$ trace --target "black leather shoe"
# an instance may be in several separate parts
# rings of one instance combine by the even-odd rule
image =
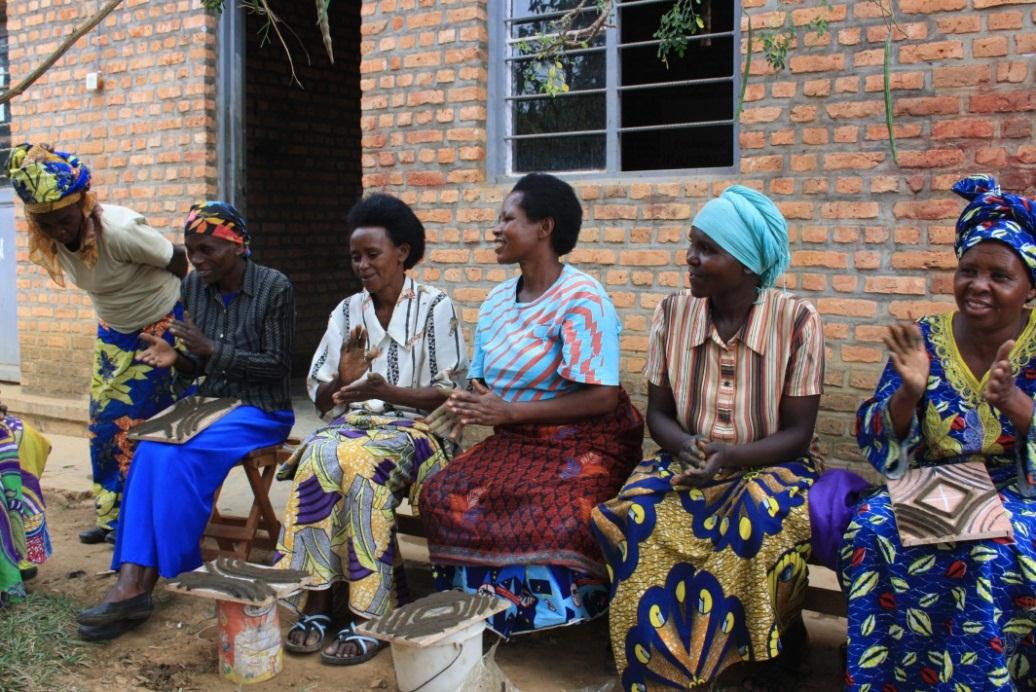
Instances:
[[[104,625],[80,625],[78,629],[79,638],[85,641],[104,641],[114,639],[118,637],[142,623],[143,619],[129,620],[124,619],[115,621]]]
[[[79,539],[81,543],[88,544],[97,544],[105,541],[107,536],[113,531],[96,526],[90,529],[79,532]]]
[[[114,546],[116,544],[117,534],[116,530],[114,528],[105,535],[104,541]]]
[[[78,622],[83,625],[95,626],[112,624],[121,620],[143,620],[148,618],[154,609],[150,593],[144,593],[137,596],[117,602],[103,603],[80,612],[78,616]]]

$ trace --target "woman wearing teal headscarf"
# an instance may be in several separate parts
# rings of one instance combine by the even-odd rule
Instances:
[[[613,650],[625,689],[705,686],[729,666],[738,662],[779,660],[786,667],[805,643],[800,608],[806,582],[811,537],[807,493],[819,473],[813,433],[824,376],[823,334],[819,315],[809,303],[773,286],[789,262],[786,221],[771,200],[754,190],[734,185],[704,206],[692,223],[687,254],[691,289],[664,299],[656,310],[650,336],[646,375],[649,381],[648,426],[662,452],[638,466],[617,497],[594,510],[594,529],[609,566],[612,594],[610,625]],[[783,675],[775,666],[757,679],[763,688]]]

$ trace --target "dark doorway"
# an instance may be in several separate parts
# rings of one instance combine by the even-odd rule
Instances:
[[[256,261],[281,270],[295,283],[297,315],[293,361],[294,376],[303,375],[326,327],[328,314],[341,299],[359,288],[351,275],[345,238],[345,217],[350,207],[361,196],[360,65],[360,2],[332,2],[329,11],[335,63],[328,59],[316,22],[313,4],[287,0],[271,0],[270,6],[298,36],[285,32],[301,87],[292,81],[290,67],[283,48],[272,32],[264,44],[259,34],[265,20],[253,14],[245,19],[243,55],[244,89],[242,108],[244,125],[242,197],[252,235]]]

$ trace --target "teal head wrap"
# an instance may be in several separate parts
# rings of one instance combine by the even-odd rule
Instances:
[[[692,225],[707,235],[722,248],[759,277],[762,288],[771,287],[788,266],[790,259],[788,240],[787,222],[774,203],[766,196],[752,189],[739,185],[734,185],[725,189],[720,196],[709,201],[694,218]]]

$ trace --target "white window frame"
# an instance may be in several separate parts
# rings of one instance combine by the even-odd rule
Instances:
[[[741,88],[741,60],[740,0],[731,0],[735,3],[733,31],[688,36],[689,41],[702,40],[712,37],[733,37],[734,61],[731,77],[661,82],[644,85],[620,86],[619,48],[657,44],[658,40],[638,42],[620,45],[618,41],[619,31],[617,27],[605,28],[605,129],[560,133],[560,137],[604,133],[606,165],[604,169],[560,171],[550,171],[568,177],[611,178],[670,176],[674,174],[703,174],[728,175],[739,171],[740,150],[739,139],[740,126],[737,114],[737,101]],[[620,93],[656,87],[724,82],[732,82],[733,119],[693,123],[692,128],[726,123],[732,126],[732,166],[622,171],[621,166],[620,132],[627,131],[687,128],[688,124],[661,125],[621,128],[619,121],[621,109]],[[516,139],[530,136],[514,135],[511,126],[511,102],[515,97],[511,93],[511,71],[508,65],[515,59],[509,57],[509,26],[514,20],[510,18],[512,0],[490,0],[488,13],[489,29],[489,67],[487,136],[490,144],[486,160],[491,175],[503,179],[515,179],[530,171],[514,171],[512,142]],[[630,7],[669,1],[662,0],[617,0],[613,9],[613,23],[618,23],[619,5]]]

